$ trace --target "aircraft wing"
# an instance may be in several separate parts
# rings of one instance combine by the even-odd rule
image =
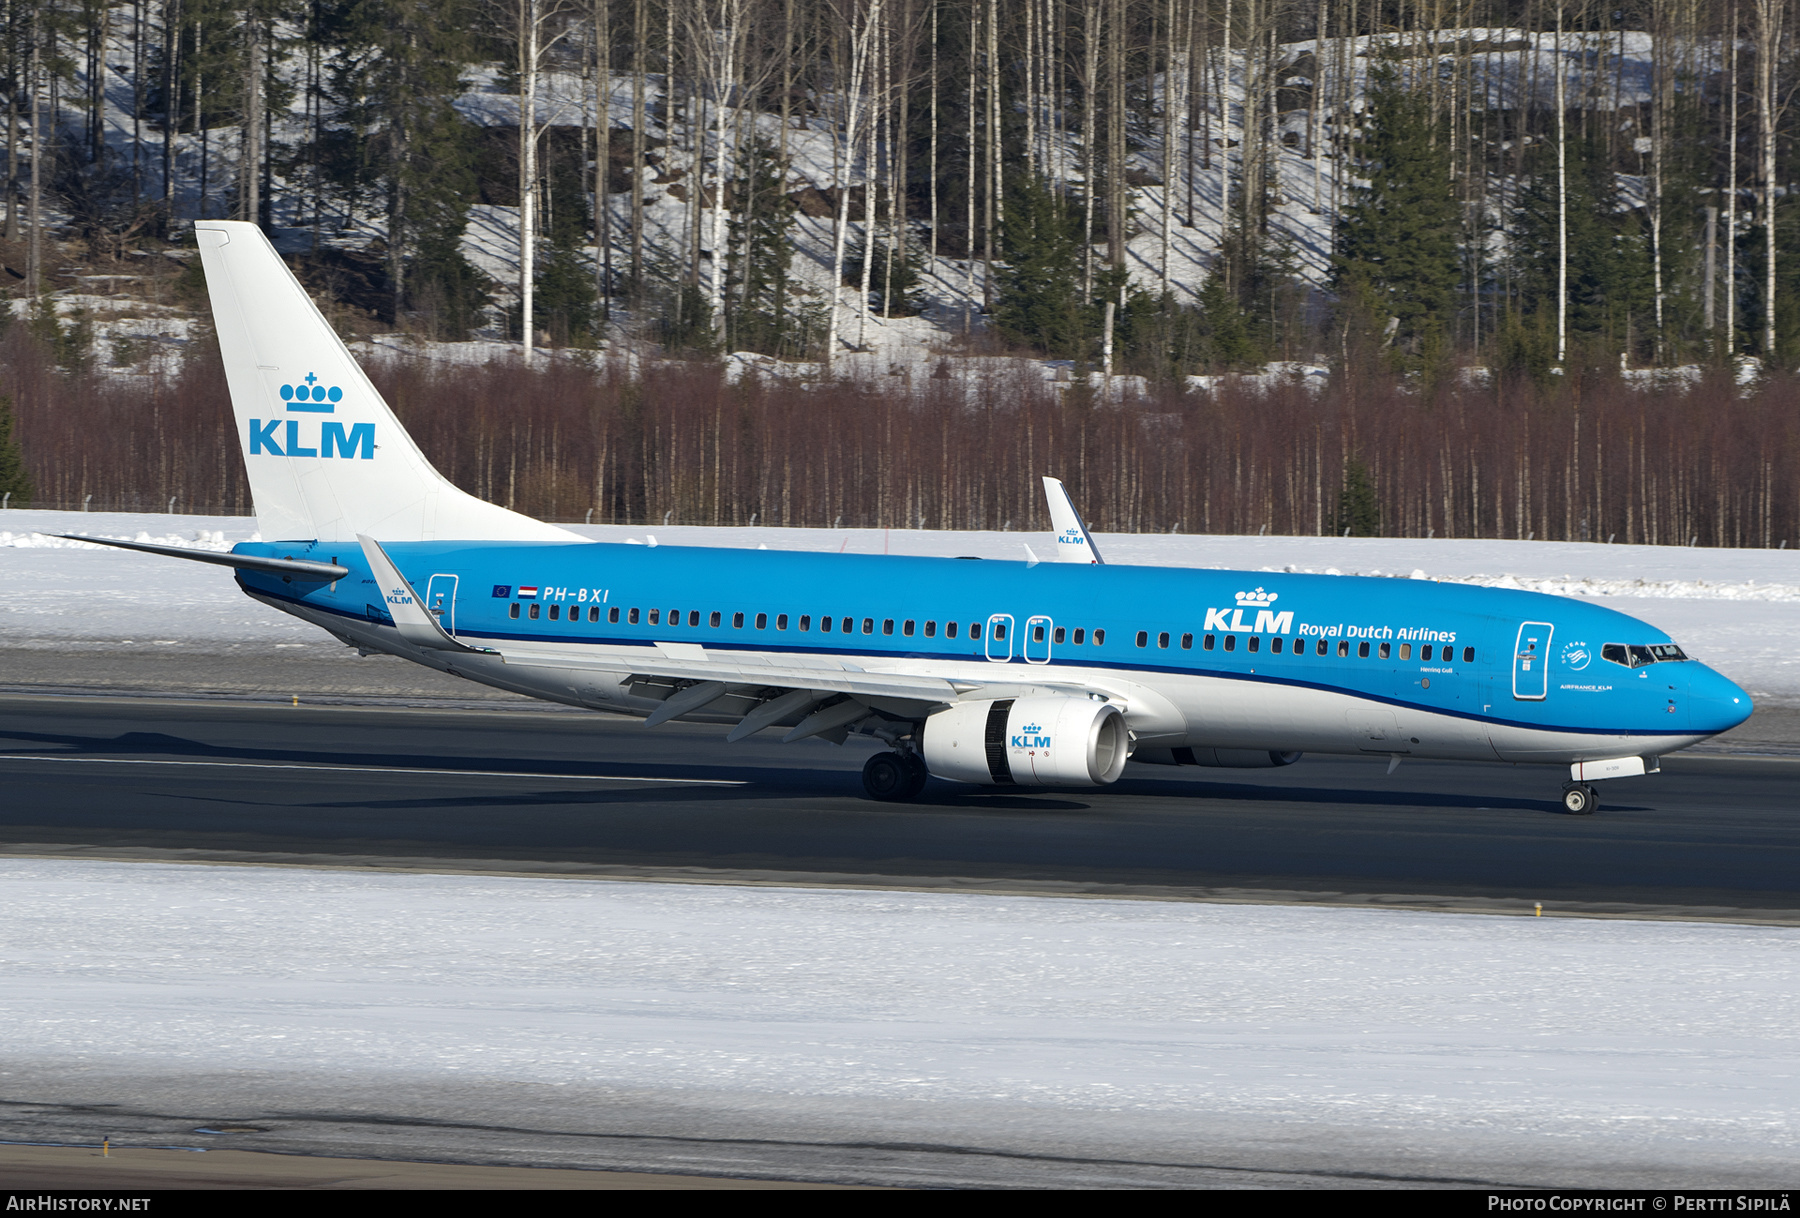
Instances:
[[[780,662],[768,662],[753,654],[710,652],[700,645],[663,643],[649,649],[643,656],[571,658],[567,653],[509,645],[500,652],[508,665],[569,668],[586,667],[653,677],[723,683],[758,688],[779,688],[942,703],[956,701],[962,692],[978,686],[926,675],[872,671],[822,656],[817,665],[800,665],[789,657]]]

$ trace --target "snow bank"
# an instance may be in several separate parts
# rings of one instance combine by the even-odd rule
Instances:
[[[13,1062],[162,1069],[311,1071],[643,1089],[1021,1106],[1044,1120],[1102,1111],[1322,1121],[1399,1131],[1500,1133],[1582,1139],[1584,1154],[1659,1141],[1725,1141],[1742,1153],[1800,1151],[1800,929],[974,895],[795,890],[68,861],[1,860],[0,1018]]]

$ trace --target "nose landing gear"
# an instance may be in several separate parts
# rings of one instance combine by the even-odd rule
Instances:
[[[1572,783],[1565,786],[1563,793],[1563,802],[1566,809],[1571,815],[1590,815],[1598,810],[1597,796],[1593,787],[1586,784]]]

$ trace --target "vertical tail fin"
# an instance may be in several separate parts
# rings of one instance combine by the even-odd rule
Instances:
[[[195,228],[260,531],[267,538],[354,542],[360,533],[388,540],[578,540],[575,534],[472,497],[451,484],[430,465],[258,227],[244,222],[200,221]]]
[[[1042,480],[1057,541],[1056,560],[1064,563],[1103,564],[1104,560],[1070,498],[1063,483],[1059,479],[1044,476]]]

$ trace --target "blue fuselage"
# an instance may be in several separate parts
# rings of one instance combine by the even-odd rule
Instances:
[[[629,669],[632,651],[672,642],[734,652],[830,655],[868,664],[962,673],[1010,665],[1009,679],[1043,682],[1110,674],[1154,688],[1196,679],[1339,694],[1392,708],[1534,732],[1699,738],[1726,730],[1749,717],[1751,701],[1739,686],[1691,659],[1630,666],[1604,658],[1610,644],[1641,648],[1672,642],[1662,631],[1614,610],[1570,598],[1406,579],[608,544],[425,543],[388,546],[395,563],[457,638],[607,655]],[[239,545],[240,552],[330,560],[354,572],[336,584],[291,583],[255,572],[239,574],[246,590],[325,620],[380,626],[388,619],[381,594],[355,546],[327,554],[310,543]]]

